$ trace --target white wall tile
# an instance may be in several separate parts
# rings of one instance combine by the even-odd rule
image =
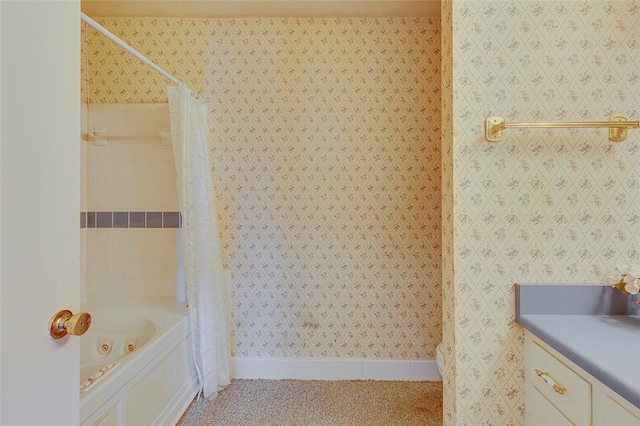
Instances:
[[[129,281],[128,294],[128,295],[135,296],[144,296],[145,294],[145,281],[143,280],[137,280],[133,279]]]
[[[100,279],[96,279],[95,282],[95,295],[98,296],[111,296],[112,294],[112,281],[109,279],[102,280]]]
[[[316,360],[314,363],[314,379],[321,380],[336,380],[339,378],[338,373],[338,360]]]
[[[129,228],[115,228],[111,230],[112,240],[112,245],[117,245],[128,246],[129,242]]]
[[[130,159],[130,149],[129,144],[117,141],[109,141],[108,145],[111,152],[111,158],[113,162],[113,166],[120,164],[126,164]]]
[[[129,286],[129,282],[127,280],[119,279],[113,279],[111,284],[112,286],[112,294],[117,296],[119,295],[123,295],[127,294],[127,290]]]
[[[112,246],[106,245],[100,245],[95,247],[95,254],[96,260],[97,262],[106,263],[111,263],[112,261]]]
[[[130,178],[126,177],[114,177],[111,179],[112,185],[112,190],[113,194],[124,194],[129,195],[131,190],[130,188],[131,184]]]
[[[143,281],[146,279],[146,275],[147,265],[144,263],[127,263],[128,273],[128,278],[132,280]]]
[[[290,369],[290,377],[288,377],[292,379],[307,380],[313,380],[315,377],[314,371],[315,369],[314,361],[309,359],[292,359],[289,361]]]
[[[342,359],[338,361],[338,378],[346,380],[359,380],[363,378],[363,368],[361,360],[342,360]]]
[[[285,359],[267,359],[266,368],[266,379],[287,379],[291,377],[291,374],[289,360]]]
[[[428,361],[412,361],[411,380],[422,381],[442,381],[442,377],[438,371],[437,364],[435,360],[430,360]],[[414,363],[418,364],[414,367]]]
[[[234,358],[234,364],[240,366],[242,370],[234,377],[253,379],[261,378],[276,379],[325,380],[391,380],[414,381],[441,381],[435,361],[425,360],[408,361],[394,360],[346,359],[343,360],[315,358]]]
[[[105,147],[84,142],[86,160],[83,180],[86,194],[83,201],[86,211],[177,211],[177,198],[172,147],[162,146],[158,138],[133,138],[110,139]],[[92,291],[94,297],[99,286],[110,280],[109,290],[100,289],[100,295],[114,299],[132,297],[174,297],[173,285],[177,260],[176,249],[176,230],[163,229],[115,228],[87,230],[86,292]],[[169,126],[168,105],[92,104],[87,107],[88,130],[104,125],[111,132],[153,133]],[[94,247],[89,248],[89,232],[93,235]],[[89,291],[89,274],[94,281]]]
[[[88,104],[82,101],[81,106],[81,133],[84,134],[88,133],[87,129],[88,127],[88,121],[89,117]]]
[[[127,281],[130,279],[130,275],[128,267],[126,262],[113,262],[112,265],[112,280],[117,281]]]
[[[130,201],[131,197],[129,194],[114,194],[112,198],[112,211],[118,211],[123,212],[132,210]]]
[[[127,178],[131,177],[131,161],[113,161],[112,164],[112,176],[115,178]]]
[[[112,165],[112,161],[95,161],[93,165],[95,169],[95,177],[102,178],[112,178],[112,173],[111,167]]]
[[[387,376],[386,371],[387,362],[378,360],[363,360],[363,379],[368,380],[385,380]]]
[[[411,361],[405,361],[396,360],[392,361],[387,361],[387,380],[400,380],[407,381],[411,380]]]
[[[109,194],[97,194],[95,201],[95,211],[113,211],[113,196],[110,192]]]
[[[163,229],[159,228],[152,228],[146,230],[145,237],[147,245],[158,246],[163,246]]]
[[[233,360],[232,364],[234,367],[235,372],[233,377],[240,379],[265,378],[266,377],[267,361],[266,359],[237,359],[237,358]]]
[[[98,245],[111,245],[112,243],[112,229],[96,229],[95,232],[96,237],[95,244]]]

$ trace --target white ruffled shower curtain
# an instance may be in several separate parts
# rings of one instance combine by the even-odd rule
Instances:
[[[184,85],[168,88],[168,92],[173,149],[176,166],[179,204],[182,215],[182,233],[184,272],[190,324],[192,335],[195,362],[198,372],[202,395],[209,399],[214,398],[219,390],[230,383],[230,341],[227,306],[217,214],[207,138],[206,111],[205,104]]]

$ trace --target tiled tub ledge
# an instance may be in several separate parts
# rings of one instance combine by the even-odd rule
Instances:
[[[632,299],[609,286],[595,285],[566,285],[516,284],[516,322],[554,349],[634,405],[640,409],[640,371],[635,364],[637,356],[640,352],[640,316],[634,316]]]

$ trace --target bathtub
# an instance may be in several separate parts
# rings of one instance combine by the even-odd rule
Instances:
[[[154,305],[140,303],[122,306],[88,305],[82,308],[92,315],[92,324],[88,332],[80,338],[80,425],[134,425],[175,424],[186,409],[198,391],[198,383],[191,350],[191,341],[186,308],[175,305]]]

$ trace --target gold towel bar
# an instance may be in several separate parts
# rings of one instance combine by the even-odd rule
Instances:
[[[640,128],[640,121],[628,121],[626,117],[620,116],[613,116],[610,121],[580,122],[507,122],[502,117],[490,117],[485,120],[485,137],[487,141],[493,142],[497,142],[502,139],[505,128],[609,128],[609,140],[613,142],[618,142],[626,140],[627,134],[627,129],[631,129]]]

